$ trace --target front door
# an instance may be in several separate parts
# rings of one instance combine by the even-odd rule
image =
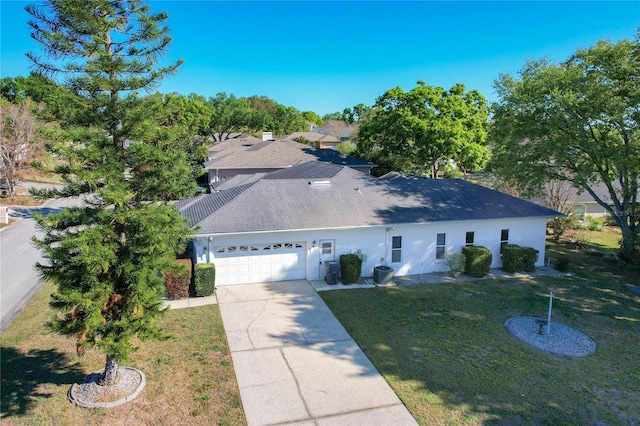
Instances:
[[[335,260],[335,252],[334,250],[335,240],[320,240],[319,243],[320,254],[319,269],[319,278],[324,280],[326,273],[325,266],[324,262],[329,261]]]

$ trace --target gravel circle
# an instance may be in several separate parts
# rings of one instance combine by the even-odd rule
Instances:
[[[99,385],[98,382],[102,375],[101,371],[86,375],[81,384],[73,384],[69,390],[68,394],[70,401],[80,406],[90,408],[108,408],[117,406],[130,401],[137,397],[146,384],[146,379],[144,373],[137,369],[130,367],[119,367],[119,381],[115,385],[107,386]]]
[[[547,319],[531,317],[514,317],[507,320],[504,325],[506,329],[520,341],[540,350],[554,354],[577,357],[589,355],[595,352],[596,346],[593,340],[583,333],[573,328],[558,322],[551,321],[550,334],[539,335],[540,326],[535,320],[541,320],[546,322]],[[546,333],[546,325],[543,332]]]

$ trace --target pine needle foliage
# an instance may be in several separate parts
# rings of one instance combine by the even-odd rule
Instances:
[[[44,56],[28,53],[36,72],[63,77],[65,84],[79,95],[86,111],[82,128],[67,122],[67,140],[56,148],[56,154],[63,164],[56,169],[67,182],[62,190],[39,192],[40,197],[80,196],[79,204],[45,216],[35,217],[44,237],[33,240],[50,262],[37,265],[43,277],[58,286],[49,303],[58,313],[48,325],[58,333],[77,337],[77,354],[82,355],[87,347],[96,346],[107,354],[104,382],[110,384],[117,375],[118,362],[124,361],[135,349],[132,338],[161,338],[164,334],[155,321],[162,313],[162,296],[164,292],[162,273],[175,267],[175,256],[184,250],[191,231],[170,201],[192,195],[195,188],[185,154],[171,149],[171,145],[158,139],[148,140],[133,135],[140,135],[140,104],[138,90],[151,90],[162,77],[175,73],[182,61],[161,66],[160,61],[171,40],[164,22],[168,17],[166,13],[152,14],[148,6],[137,0],[118,1],[51,0],[40,6],[27,6],[26,10],[34,18],[29,22],[33,37],[41,46]]]

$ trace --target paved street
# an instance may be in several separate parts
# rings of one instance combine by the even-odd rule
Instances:
[[[70,204],[70,199],[51,200],[45,207],[32,207],[28,208],[10,207],[10,214],[11,218],[20,220],[3,229],[0,233],[0,331],[4,330],[21,310],[43,285],[40,279],[39,274],[35,267],[36,262],[43,261],[40,251],[30,242],[33,235],[42,235],[37,231],[35,222],[31,216],[35,211],[45,215]]]

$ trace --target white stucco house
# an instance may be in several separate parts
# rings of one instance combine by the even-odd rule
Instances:
[[[362,277],[372,277],[375,265],[390,265],[398,276],[449,270],[444,257],[447,252],[461,250],[462,246],[469,244],[485,246],[493,252],[493,267],[501,267],[500,250],[502,245],[509,243],[532,247],[540,251],[538,266],[544,263],[546,220],[561,214],[548,208],[461,180],[403,179],[392,180],[378,179],[348,167],[316,161],[312,161],[273,172],[234,176],[216,188],[214,192],[178,202],[178,207],[191,226],[196,228],[192,244],[194,263],[210,262],[216,265],[216,285],[301,279],[317,280],[325,277],[325,263],[347,253],[358,253],[363,257]]]

